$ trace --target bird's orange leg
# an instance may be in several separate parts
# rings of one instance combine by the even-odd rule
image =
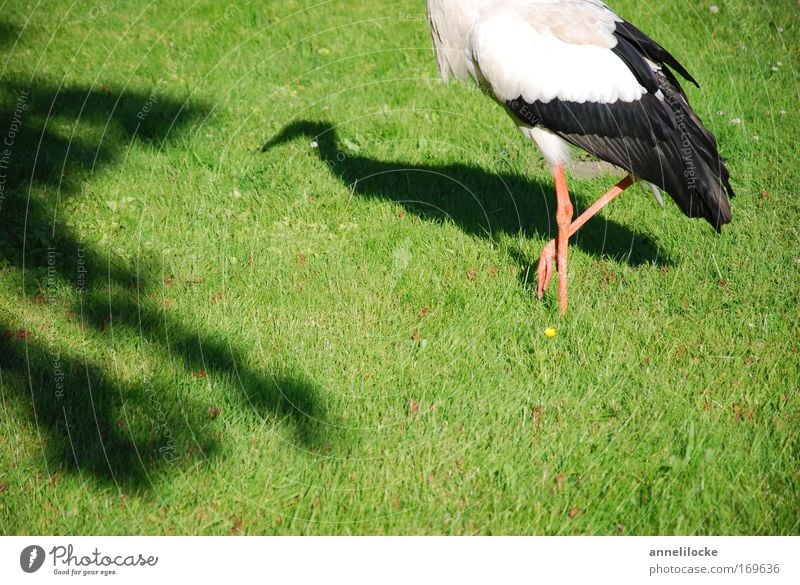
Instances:
[[[573,207],[569,195],[563,166],[559,165],[554,169],[554,173],[557,201],[556,219],[558,227],[556,250],[557,269],[559,277],[558,288],[559,310],[562,315],[566,313],[568,304],[567,299],[567,271],[569,230],[573,215]]]
[[[537,294],[540,301],[552,277],[553,260],[557,260],[559,275],[559,305],[561,313],[565,313],[567,308],[566,276],[567,240],[573,235],[592,217],[606,205],[623,192],[635,182],[634,178],[629,175],[602,196],[573,222],[568,224],[566,231],[562,229],[562,218],[568,214],[570,220],[572,213],[572,206],[569,199],[563,167],[558,166],[554,171],[558,204],[557,219],[559,230],[558,240],[552,240],[545,245],[539,260]],[[562,197],[565,198],[570,207],[562,213]],[[561,250],[563,246],[563,269],[564,275],[562,278],[562,255]]]

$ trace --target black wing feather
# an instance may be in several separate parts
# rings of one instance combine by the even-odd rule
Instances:
[[[661,188],[671,196],[687,216],[705,218],[716,230],[732,220],[728,198],[734,196],[729,173],[719,154],[716,140],[692,109],[677,79],[665,65],[671,67],[692,83],[698,84],[684,67],[662,47],[632,25],[624,21],[616,24],[617,46],[612,50],[629,68],[647,91],[638,101],[607,103],[585,102],[581,103],[558,100],[529,103],[521,98],[506,101],[505,105],[513,116],[526,125],[546,128],[571,143]],[[654,71],[648,60],[660,66],[660,70]]]
[[[645,56],[654,62],[667,65],[676,71],[683,77],[698,87],[700,87],[698,83],[680,63],[665,49],[629,22],[623,20],[616,23],[616,29],[613,35],[619,40],[623,39],[637,49],[639,53]]]

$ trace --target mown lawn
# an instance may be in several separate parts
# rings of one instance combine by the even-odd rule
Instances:
[[[614,9],[666,45],[703,84],[687,90],[698,112],[717,135],[734,178],[734,222],[718,237],[706,223],[686,219],[669,200],[662,210],[644,190],[633,189],[586,226],[571,248],[570,314],[559,318],[554,291],[538,303],[533,276],[541,246],[554,235],[554,197],[548,167],[496,106],[472,89],[439,83],[422,2],[147,2],[37,3],[4,1],[0,26],[0,140],[6,140],[0,205],[0,532],[63,534],[800,534],[800,272],[798,170],[800,26],[794,1],[720,0],[717,15],[703,2],[613,2]],[[616,179],[603,176],[570,180],[578,208],[585,207]]]

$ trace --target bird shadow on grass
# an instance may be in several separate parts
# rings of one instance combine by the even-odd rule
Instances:
[[[315,142],[317,154],[333,174],[358,195],[398,203],[408,212],[432,221],[451,220],[466,233],[494,239],[500,233],[529,237],[537,235],[547,239],[555,238],[556,226],[554,222],[555,198],[553,187],[515,174],[493,172],[462,164],[431,166],[412,163],[381,161],[350,152],[340,144],[335,126],[328,122],[301,120],[289,124],[262,146],[262,152],[266,152],[286,142],[302,137]],[[605,217],[590,220],[569,243],[592,256],[606,256],[633,266],[655,263],[672,266],[671,258],[651,239]],[[525,286],[536,286],[528,277],[537,273],[538,257],[532,258],[516,246],[508,251],[520,268],[520,278]],[[578,211],[586,209],[593,201],[576,194],[574,186],[571,195]]]
[[[313,446],[322,441],[325,414],[317,386],[289,372],[274,372],[247,365],[249,352],[224,337],[179,319],[156,302],[163,272],[159,262],[145,257],[130,262],[108,254],[63,219],[57,208],[68,200],[79,207],[92,174],[123,162],[128,149],[143,145],[156,149],[169,148],[209,108],[201,103],[177,100],[165,94],[103,87],[63,87],[31,79],[4,79],[0,95],[0,140],[9,139],[0,151],[3,174],[0,204],[0,271],[12,296],[0,299],[0,387],[4,401],[27,415],[40,437],[48,471],[71,470],[120,486],[150,486],[161,476],[169,478],[176,470],[220,454],[222,412],[184,389],[202,369],[204,382],[222,386],[227,406],[289,425],[299,446]],[[138,348],[168,356],[168,373],[153,369],[143,352],[130,364],[130,346],[118,355],[117,338],[138,340]],[[58,330],[73,327],[70,342],[58,343]],[[84,338],[87,344],[75,343],[76,336]]]

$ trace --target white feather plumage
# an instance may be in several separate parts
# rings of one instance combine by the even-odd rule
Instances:
[[[512,11],[504,11],[475,25],[470,33],[468,67],[477,83],[490,87],[497,99],[504,101],[522,97],[528,104],[538,101],[546,103],[556,99],[579,103],[590,101],[599,103],[630,102],[641,98],[646,92],[623,61],[609,49],[590,44],[570,44],[550,34],[544,34],[526,22],[518,19]]]
[[[443,78],[470,79],[494,92],[498,99],[505,100],[522,96],[527,101],[548,102],[555,98],[581,103],[587,101],[607,103],[638,100],[646,91],[619,57],[609,50],[617,44],[613,34],[615,22],[621,21],[604,3],[594,0],[428,0],[428,14],[431,22],[440,71]]]
[[[579,103],[592,102],[601,103],[630,102],[640,99],[646,92],[625,63],[611,50],[617,42],[613,34],[616,22],[621,21],[604,3],[597,0],[428,0],[428,11],[440,72],[445,82],[451,78],[474,82],[492,94],[501,103],[521,97],[528,103],[540,102],[547,103],[555,99]],[[517,120],[519,129],[537,144],[551,167],[569,160],[569,149],[562,139],[545,129],[528,127]]]

